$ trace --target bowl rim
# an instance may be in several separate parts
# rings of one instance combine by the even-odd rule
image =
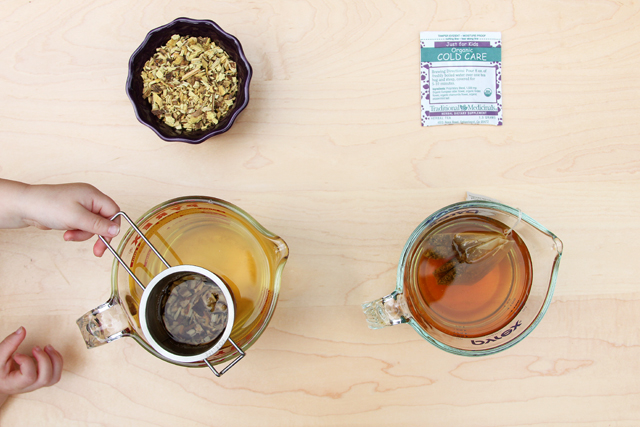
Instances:
[[[221,134],[227,131],[231,128],[239,114],[245,109],[249,101],[249,89],[253,71],[240,42],[236,37],[223,30],[218,24],[211,20],[207,19],[195,19],[183,17],[179,17],[168,23],[150,30],[143,41],[130,56],[128,64],[128,74],[125,88],[128,97],[133,106],[134,112],[138,121],[148,127],[159,137],[164,140],[170,142],[184,142],[194,144],[198,144],[216,135]],[[190,138],[183,136],[167,136],[161,133],[153,124],[146,121],[142,118],[139,112],[139,106],[134,100],[131,94],[133,78],[133,68],[134,62],[153,36],[179,23],[185,23],[195,25],[204,25],[211,26],[228,38],[235,46],[238,52],[240,58],[247,69],[247,76],[245,81],[242,86],[245,95],[243,103],[239,105],[232,111],[231,116],[227,125],[221,128],[215,128],[198,138]]]

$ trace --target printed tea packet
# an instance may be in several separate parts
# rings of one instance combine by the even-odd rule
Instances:
[[[421,121],[423,126],[429,126],[451,124],[479,124],[502,125],[501,51],[501,32],[420,32],[421,58]]]

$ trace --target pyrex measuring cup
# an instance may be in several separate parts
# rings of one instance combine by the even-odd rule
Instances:
[[[527,336],[542,319],[551,302],[562,252],[562,242],[551,232],[521,211],[502,204],[486,201],[467,201],[450,205],[439,210],[428,217],[416,228],[405,245],[398,265],[396,289],[390,295],[363,305],[369,328],[376,329],[408,322],[424,339],[437,347],[455,354],[467,356],[488,355],[509,348]],[[435,292],[426,286],[424,259],[431,255],[427,242],[435,241],[434,233],[441,232],[446,235],[448,229],[456,230],[454,225],[473,222],[481,224],[472,232],[513,234],[519,240],[500,261],[506,267],[507,273],[500,272],[482,277],[478,283],[493,291],[487,295],[474,296],[473,287],[467,284],[459,285],[444,283],[432,285],[439,294],[434,298]],[[487,304],[482,316],[467,323],[461,320],[466,311],[479,304]],[[525,284],[525,290],[514,296],[516,280]],[[508,271],[516,268],[517,262],[522,262],[524,273],[515,273]],[[451,306],[443,306],[448,293],[456,293],[456,299],[449,299]],[[481,334],[470,332],[478,325],[485,328]],[[476,298],[487,298],[480,302]]]
[[[168,362],[187,367],[201,367],[238,359],[258,338],[266,327],[276,307],[282,272],[288,256],[288,248],[285,242],[265,229],[243,210],[225,201],[207,197],[196,196],[174,199],[154,207],[135,223],[144,235],[144,239],[133,229],[129,230],[120,243],[117,252],[136,280],[115,259],[112,270],[112,292],[108,301],[77,320],[88,348],[96,347],[123,337],[131,337],[152,354]],[[233,327],[229,332],[228,339],[214,354],[201,361],[181,361],[160,353],[143,330],[141,319],[141,305],[146,287],[167,269],[167,265],[174,268],[194,266],[210,272],[219,279],[221,288],[228,288],[233,302]]]

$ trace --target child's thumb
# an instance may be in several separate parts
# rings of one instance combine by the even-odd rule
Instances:
[[[26,335],[26,330],[22,327],[21,327],[13,333],[5,338],[0,344],[0,366],[3,366],[12,356],[18,349],[18,348],[23,341]]]
[[[81,218],[77,228],[81,230],[106,237],[114,237],[119,233],[120,229],[119,225],[115,222],[101,216],[85,211]]]

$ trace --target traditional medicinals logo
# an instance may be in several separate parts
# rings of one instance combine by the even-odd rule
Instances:
[[[431,105],[431,111],[434,112],[457,111],[498,111],[496,104],[456,104],[454,105]]]
[[[506,330],[500,335],[496,335],[492,338],[488,338],[484,340],[471,340],[471,343],[475,345],[480,345],[487,344],[492,342],[496,342],[509,335],[522,325],[522,323],[519,319],[512,327]]]

